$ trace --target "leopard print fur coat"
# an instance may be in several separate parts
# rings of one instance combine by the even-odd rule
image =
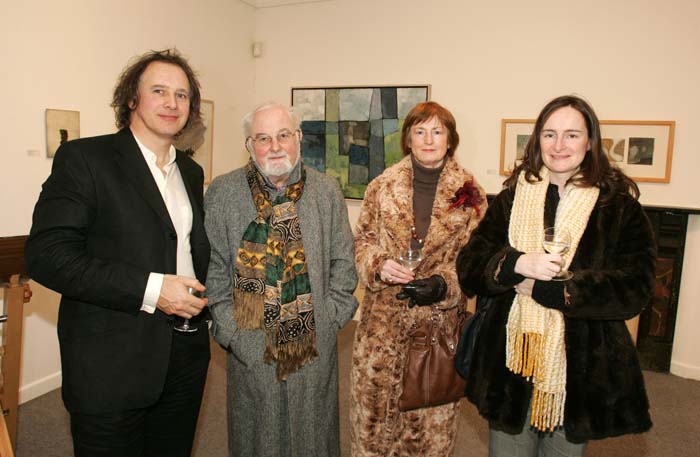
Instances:
[[[456,431],[457,403],[403,412],[397,408],[402,388],[402,376],[408,346],[407,331],[415,321],[430,317],[431,307],[408,308],[405,301],[394,298],[401,286],[382,283],[377,274],[386,258],[397,259],[401,250],[407,247],[411,239],[413,188],[412,158],[408,156],[375,179],[368,185],[355,233],[356,261],[360,282],[366,291],[361,306],[361,319],[355,334],[351,375],[351,454],[356,457],[421,456],[448,456],[453,454]],[[436,305],[442,309],[466,305],[457,281],[455,261],[460,248],[464,246],[485,212],[487,203],[483,189],[473,182],[483,197],[479,209],[458,207],[448,211],[450,200],[464,183],[474,177],[449,157],[438,181],[430,224],[423,250],[423,261],[416,272],[417,279],[439,273],[448,285],[447,297]]]

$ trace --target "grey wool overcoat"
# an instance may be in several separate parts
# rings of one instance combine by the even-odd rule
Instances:
[[[243,233],[256,214],[244,169],[240,168],[212,181],[205,198],[205,226],[211,242],[212,253],[206,285],[214,322],[212,328],[213,338],[228,351],[228,409],[229,451],[231,456],[280,457],[280,447],[287,448],[292,457],[331,457],[339,455],[339,431],[337,363],[337,331],[351,319],[358,305],[352,293],[358,283],[354,260],[354,245],[345,202],[336,180],[307,167],[304,193],[296,204],[313,297],[318,357],[288,377],[286,383],[278,382],[274,365],[266,364],[262,358],[266,347],[262,330],[239,330],[233,317],[232,280],[236,256]],[[288,399],[287,414],[283,414],[282,393],[286,389]],[[287,420],[290,428],[286,432],[281,428]]]

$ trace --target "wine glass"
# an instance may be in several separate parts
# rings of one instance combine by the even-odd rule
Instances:
[[[183,318],[176,318],[177,320],[182,319],[182,322],[175,325],[174,330],[184,333],[193,333],[198,331],[198,327],[190,325],[189,319]],[[188,287],[187,290],[188,292],[196,297],[201,297],[201,292],[197,291],[191,287]]]
[[[403,251],[400,255],[399,260],[400,264],[413,272],[419,265],[422,260],[422,252],[421,248],[413,248],[409,246],[407,250]]]
[[[571,237],[569,231],[563,228],[548,227],[544,229],[543,247],[547,253],[562,255],[568,251],[571,245]],[[563,270],[551,280],[560,281],[564,281],[572,278],[573,274],[567,270]]]

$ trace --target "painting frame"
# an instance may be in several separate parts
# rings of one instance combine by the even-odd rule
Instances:
[[[400,134],[406,114],[418,103],[431,100],[431,84],[386,84],[382,85],[307,86],[295,86],[290,88],[291,104],[301,121],[302,139],[301,151],[305,165],[337,178],[345,199],[362,200],[367,184],[386,169],[403,158],[400,146]]]
[[[57,150],[62,143],[75,139],[80,138],[80,112],[75,110],[53,109],[46,108],[45,113],[46,156],[46,158],[53,158]]]
[[[206,128],[204,135],[204,141],[200,147],[196,149],[192,157],[194,161],[198,163],[202,168],[204,172],[204,185],[207,186],[211,183],[212,177],[213,148],[214,134],[214,100],[201,99],[200,108],[202,121]]]
[[[670,183],[675,132],[675,121],[600,120],[603,149],[610,161],[636,182]],[[520,158],[527,140],[535,124],[535,119],[501,119],[501,144],[499,173],[503,176],[509,176],[514,166]]]

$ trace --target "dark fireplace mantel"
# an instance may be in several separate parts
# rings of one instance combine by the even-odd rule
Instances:
[[[679,297],[689,214],[700,214],[700,208],[691,208],[644,205],[644,209],[651,222],[657,243],[656,286],[654,296],[640,316],[637,340],[637,346],[642,368],[657,371],[668,372],[670,367]]]

